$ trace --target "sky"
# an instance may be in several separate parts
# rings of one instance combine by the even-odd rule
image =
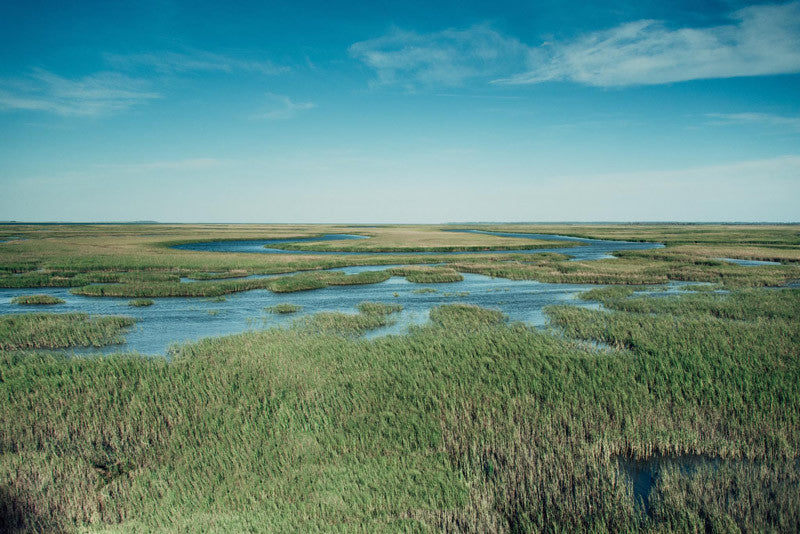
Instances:
[[[762,3],[731,1],[457,1],[287,2],[6,0],[0,4],[0,221],[88,221],[380,223],[435,223],[476,221],[800,221],[800,2]]]

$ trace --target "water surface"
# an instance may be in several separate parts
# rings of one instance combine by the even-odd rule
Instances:
[[[175,297],[153,298],[154,305],[147,307],[130,307],[128,298],[104,297],[89,297],[71,294],[68,288],[0,289],[0,314],[42,312],[84,312],[92,314],[132,316],[138,323],[125,337],[127,342],[123,345],[75,350],[78,352],[104,352],[135,351],[150,354],[164,354],[172,344],[281,325],[288,325],[298,317],[319,312],[341,311],[347,313],[357,313],[357,305],[364,300],[402,304],[403,311],[392,316],[397,320],[394,325],[369,332],[367,337],[405,333],[411,324],[422,324],[428,321],[430,309],[441,304],[463,302],[502,310],[511,320],[522,321],[535,326],[544,326],[546,321],[543,308],[549,305],[566,303],[589,307],[597,305],[577,299],[577,294],[596,286],[572,284],[552,284],[533,281],[516,281],[473,274],[464,274],[464,281],[440,284],[414,284],[401,277],[395,277],[378,284],[333,287],[278,295],[268,290],[255,290],[227,295],[225,301],[217,302],[212,299]],[[10,303],[12,297],[33,293],[47,294],[66,300],[63,304],[44,306],[25,306]],[[264,308],[285,302],[302,306],[300,313],[283,315],[267,313]],[[387,266],[360,266],[335,270],[351,274],[371,270],[383,270]]]
[[[421,251],[415,252],[358,252],[287,250],[268,246],[271,245],[304,242],[367,239],[370,237],[350,234],[327,234],[321,237],[256,240],[237,240],[189,243],[173,246],[178,249],[213,252],[227,252],[326,255],[363,255],[367,254],[412,255],[435,255],[439,256],[496,253],[516,253],[531,254],[549,252],[556,252],[569,256],[574,260],[592,260],[613,258],[612,252],[619,250],[645,250],[664,247],[659,243],[652,243],[589,239],[558,235],[498,232],[493,232],[478,230],[445,230],[450,232],[473,233],[538,240],[555,241],[565,241],[577,244],[568,248],[558,247],[511,250],[452,251],[446,252]]]
[[[684,455],[657,455],[645,460],[639,460],[625,456],[621,456],[617,458],[620,470],[627,479],[633,490],[634,499],[642,504],[645,512],[650,513],[649,499],[653,489],[663,472],[669,469],[676,469],[685,475],[692,475],[700,468],[708,467],[714,470],[718,469],[722,460],[718,458],[705,455],[688,454]]]
[[[254,290],[227,295],[224,300],[171,297],[151,299],[156,303],[148,307],[130,307],[128,298],[74,296],[67,288],[46,288],[0,289],[0,314],[42,312],[81,312],[104,315],[128,315],[138,320],[136,326],[125,335],[126,344],[99,348],[78,349],[74,352],[104,352],[135,351],[148,354],[165,354],[173,344],[276,326],[287,326],[303,315],[335,311],[357,313],[357,305],[364,301],[396,303],[403,306],[403,311],[393,316],[397,323],[369,332],[366,337],[405,333],[409,326],[428,322],[430,308],[444,304],[462,302],[501,310],[513,321],[521,321],[540,328],[546,324],[545,306],[568,304],[598,309],[598,303],[580,300],[578,294],[597,286],[586,284],[556,284],[533,281],[517,281],[474,274],[464,274],[464,281],[441,284],[415,284],[397,276],[378,284],[330,287],[321,289],[284,294],[273,293],[268,290]],[[596,260],[612,257],[611,252],[619,250],[644,250],[664,246],[657,243],[647,243],[588,239],[557,235],[459,230],[510,237],[578,242],[575,248],[531,249],[512,251],[518,253],[560,252],[578,260]],[[219,241],[179,245],[174,248],[219,252],[341,255],[346,253],[325,251],[301,252],[270,248],[269,245],[297,242],[368,239],[364,236],[346,234],[329,234],[319,238]],[[10,303],[13,297],[33,293],[47,294],[66,300],[63,304],[44,306],[24,306]],[[300,313],[283,315],[267,313],[264,309],[280,303],[290,303],[302,306]],[[349,274],[391,268],[392,264],[331,269]],[[684,283],[672,283],[664,286],[664,294],[676,293]],[[437,252],[428,254],[444,255],[473,254],[477,252]],[[266,278],[283,275],[251,275],[246,278]],[[184,283],[195,282],[185,278]]]

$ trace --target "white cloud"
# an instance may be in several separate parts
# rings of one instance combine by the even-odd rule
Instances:
[[[355,43],[349,49],[350,55],[376,71],[378,84],[399,85],[411,89],[421,86],[457,86],[471,80],[491,79],[498,84],[531,84],[552,81],[569,81],[601,87],[660,84],[703,79],[782,74],[800,72],[800,1],[777,5],[766,4],[747,7],[730,14],[731,24],[697,28],[672,28],[660,20],[637,20],[609,29],[585,34],[567,42],[548,42],[532,47],[483,25],[460,30],[451,29],[425,34],[395,30],[381,37]]]
[[[81,78],[71,79],[65,78],[41,69],[35,69],[23,79],[13,80],[0,80],[0,110],[24,110],[49,112],[67,116],[98,116],[126,110],[133,106],[149,100],[160,98],[160,94],[149,90],[149,85],[146,81],[111,72],[99,72]]]
[[[259,61],[234,57],[202,51],[194,51],[189,53],[161,52],[127,55],[106,54],[104,59],[115,71],[103,71],[77,78],[67,78],[43,69],[33,69],[24,77],[13,79],[0,79],[0,111],[19,110],[48,112],[66,116],[101,116],[123,111],[149,100],[161,98],[162,94],[152,89],[153,83],[145,77],[154,73],[167,74],[178,74],[196,71],[229,73],[237,71],[272,75],[288,71],[287,67],[278,66],[268,61]],[[304,109],[301,104],[289,111]]]
[[[106,54],[104,59],[117,69],[148,68],[164,74],[181,73],[196,71],[229,73],[236,71],[251,72],[270,75],[278,74],[288,71],[289,67],[277,65],[267,60],[258,60],[246,59],[205,51],[192,51],[187,53],[167,51],[123,55],[119,54]]]
[[[411,90],[418,85],[434,85],[457,86],[470,79],[496,77],[510,74],[524,68],[529,48],[514,38],[504,36],[485,25],[460,30],[450,29],[427,34],[421,34],[397,29],[382,37],[354,43],[349,49],[350,55],[375,70],[378,84],[400,84]]]
[[[268,110],[254,114],[252,118],[257,119],[278,120],[291,118],[299,112],[315,108],[317,106],[312,102],[296,102],[292,100],[288,96],[269,93],[266,94],[269,101]]]
[[[768,75],[800,72],[800,3],[792,2],[787,4],[751,6],[731,13],[733,24],[702,28],[688,28],[670,29],[659,21],[642,20],[621,25],[609,30],[594,32],[567,43],[549,43],[531,51],[533,67],[526,72],[495,81],[499,83],[527,84],[564,80],[602,87],[659,84],[699,79]]]
[[[728,113],[730,114],[716,113],[706,114],[706,117],[710,119],[712,124],[725,125],[747,124],[758,125],[764,125],[780,127],[785,127],[793,130],[800,131],[800,117],[796,116],[784,116],[772,114],[751,112],[743,113]]]

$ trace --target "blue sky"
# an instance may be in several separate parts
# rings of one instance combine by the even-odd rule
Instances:
[[[0,220],[42,221],[377,222],[520,221],[800,221],[800,4],[722,1],[514,2],[191,2],[9,2],[0,3]]]

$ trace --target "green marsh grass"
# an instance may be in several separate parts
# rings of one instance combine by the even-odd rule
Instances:
[[[724,286],[720,284],[691,284],[689,285],[685,285],[678,288],[682,291],[695,292],[710,292],[722,290]]]
[[[290,303],[280,303],[273,306],[267,307],[265,309],[266,312],[277,314],[288,314],[295,313],[301,310],[302,306]]]
[[[435,283],[445,283],[463,281],[463,276],[459,273],[451,268],[441,267],[432,267],[416,266],[414,267],[406,267],[392,268],[388,270],[391,275],[396,276],[404,276],[409,282],[422,284]]]
[[[248,271],[243,269],[241,270],[235,270],[224,272],[192,272],[187,274],[187,278],[195,280],[211,280],[220,279],[239,278],[248,276]]]
[[[36,294],[34,295],[24,295],[15,297],[11,299],[11,302],[15,304],[26,305],[52,305],[65,303],[64,299],[45,294]]]
[[[383,325],[395,307],[364,303],[357,314],[319,314],[293,326],[204,340],[177,348],[170,360],[134,355],[79,357],[13,352],[0,353],[0,447],[0,482],[5,498],[7,524],[30,530],[312,531],[316,530],[526,532],[547,531],[798,530],[800,494],[796,460],[800,454],[800,363],[797,358],[800,333],[796,315],[770,313],[783,291],[731,292],[729,307],[745,309],[738,320],[713,315],[704,301],[687,299],[680,314],[552,308],[553,322],[578,338],[608,340],[626,348],[618,352],[592,350],[575,342],[508,321],[500,312],[460,304],[433,309],[430,324],[412,328],[409,334],[368,340],[357,337],[363,329]],[[700,454],[731,461],[715,471],[666,473],[651,493],[649,516],[636,501],[616,459],[620,454],[644,459],[659,454]],[[650,299],[669,308],[674,296]]]
[[[100,346],[125,342],[120,332],[134,324],[134,320],[126,317],[112,316],[92,316],[81,313],[55,314],[35,313],[37,314],[22,314],[0,315],[0,350],[13,350],[43,348],[54,349],[58,348]]]
[[[338,312],[322,312],[298,320],[296,326],[303,331],[333,335],[358,336],[370,330],[393,324],[392,314],[402,311],[402,305],[372,302],[362,302],[357,307],[359,314],[350,314]]]
[[[333,285],[354,285],[378,283],[387,280],[391,276],[385,271],[369,271],[351,275],[333,271],[307,272],[273,278],[261,278],[242,280],[209,281],[190,283],[105,284],[96,284],[72,289],[72,293],[87,296],[140,297],[221,297],[228,294],[257,289],[268,289],[276,293],[285,293],[323,288]]]
[[[270,279],[266,285],[267,288],[276,293],[283,293],[323,288],[333,285],[358,285],[378,283],[388,280],[391,276],[387,271],[367,271],[350,275],[339,272],[329,272],[303,273],[295,275]]]
[[[128,306],[137,307],[146,307],[154,305],[155,302],[151,299],[133,299],[128,302]]]
[[[666,249],[621,253],[613,260],[566,262],[564,256],[499,254],[471,257],[393,256],[310,257],[197,253],[166,248],[174,241],[298,236],[343,231],[337,227],[157,226],[22,226],[8,229],[28,240],[0,246],[0,265],[25,266],[31,271],[2,271],[0,284],[62,285],[84,294],[131,296],[214,296],[251,289],[303,290],[339,283],[375,283],[390,273],[350,276],[313,270],[351,265],[446,262],[455,271],[555,282],[596,282],[618,285],[585,294],[605,304],[605,311],[556,306],[548,311],[558,336],[507,321],[501,312],[461,304],[433,309],[430,322],[403,335],[366,340],[360,334],[393,322],[393,305],[362,305],[357,314],[331,313],[302,318],[292,326],[205,340],[176,348],[169,358],[136,355],[76,356],[19,351],[24,348],[71,345],[111,339],[125,326],[99,323],[113,318],[50,316],[0,319],[0,517],[6,530],[50,531],[437,531],[509,532],[572,531],[800,531],[800,431],[800,327],[797,290],[758,288],[782,285],[800,272],[791,259],[800,241],[796,226],[651,225],[502,226],[498,229],[666,242]],[[646,514],[618,465],[620,455],[643,459],[665,455],[698,454],[721,460],[719,469],[665,473],[654,487]],[[641,286],[670,280],[703,281],[721,285],[731,293],[698,292],[656,297],[633,294]],[[749,267],[724,264],[712,258],[721,248],[782,257],[786,265]],[[307,271],[270,280],[211,280],[181,285],[175,278],[192,272],[221,273],[241,269],[255,275]],[[402,227],[397,231],[369,229],[393,239],[419,230],[430,246],[453,244],[438,227]],[[601,352],[572,339],[605,342],[622,350]]]
[[[798,226],[690,225],[517,225],[472,227],[491,230],[554,233],[600,238],[661,241],[668,245],[664,249],[618,252],[617,259],[570,263],[567,256],[552,253],[536,254],[493,253],[459,257],[439,255],[397,256],[388,255],[310,256],[287,254],[247,254],[195,252],[168,248],[176,243],[208,240],[302,237],[349,231],[345,227],[319,226],[142,225],[97,227],[64,225],[18,226],[11,228],[26,240],[0,246],[0,287],[63,287],[84,288],[93,284],[118,284],[124,287],[105,291],[101,294],[126,293],[118,296],[192,296],[201,291],[175,288],[181,275],[223,283],[222,277],[309,271],[355,265],[442,263],[459,272],[471,272],[493,276],[558,283],[661,284],[671,280],[696,281],[722,284],[726,287],[779,286],[800,277]],[[371,245],[382,243],[428,252],[439,247],[496,247],[503,239],[493,236],[442,231],[454,227],[390,226],[369,229]],[[782,260],[784,265],[748,267],[729,264],[713,259],[719,256]],[[207,286],[201,290],[208,296],[265,286]],[[101,295],[99,290],[85,289],[86,294]],[[364,242],[347,241],[343,244],[365,246]]]

